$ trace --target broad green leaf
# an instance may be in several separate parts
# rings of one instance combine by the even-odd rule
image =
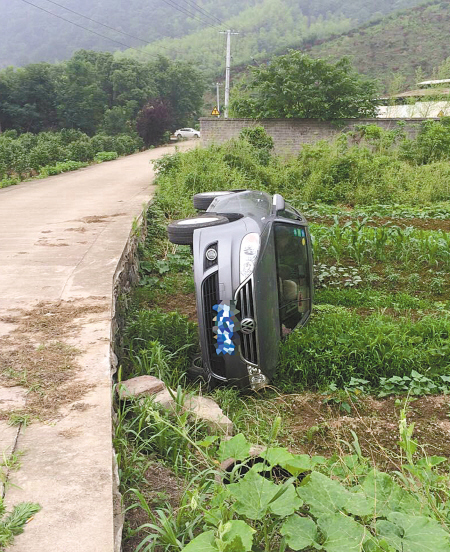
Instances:
[[[293,454],[289,452],[286,448],[278,447],[271,447],[264,453],[262,455],[265,460],[270,467],[277,465],[284,467],[284,463],[291,461],[294,456]]]
[[[438,522],[432,519],[422,516],[414,516],[398,512],[394,512],[388,515],[388,520],[400,527],[403,533],[402,540],[403,552],[448,552],[450,549],[450,534],[444,530]]]
[[[224,525],[224,533],[222,537],[222,541],[229,544],[224,551],[228,552],[247,552],[251,550],[253,542],[253,534],[256,531],[243,521],[239,520],[233,520]]]
[[[272,513],[281,517],[285,517],[293,514],[296,510],[302,506],[303,502],[297,495],[296,491],[292,483],[287,487],[284,493],[276,499],[269,504],[269,509]],[[281,489],[281,486],[278,488]]]
[[[204,512],[204,517],[205,521],[210,525],[217,526],[222,521],[227,521],[224,517],[223,504],[229,499],[230,495],[229,490],[227,484],[222,486],[216,486],[212,497],[209,502],[209,507]]]
[[[316,517],[327,514],[333,514],[341,510],[347,501],[347,492],[345,488],[341,486],[339,482],[332,480],[319,472],[313,472],[303,480],[298,492],[299,495],[310,508],[311,513]]]
[[[448,462],[448,460],[446,457],[434,456],[430,456],[432,457],[428,457],[422,458],[417,461],[417,465],[419,466],[430,467],[434,467],[444,462]]]
[[[364,516],[369,515],[371,511],[368,503],[365,497],[360,493],[351,493],[347,490],[338,482],[318,472],[313,472],[303,480],[298,492],[299,496],[310,506],[311,513],[316,517],[328,514],[332,514],[344,510],[349,513]]]
[[[261,519],[267,512],[271,501],[275,496],[279,490],[279,486],[263,477],[254,471],[250,470],[238,483],[228,485],[229,492],[237,501],[234,506],[237,513],[246,516],[250,519],[257,520]]]
[[[363,548],[364,552],[398,552],[398,549],[391,545],[384,539],[379,540],[379,539],[370,535],[364,543]]]
[[[389,512],[396,511],[407,513],[416,513],[421,511],[421,507],[419,502],[416,498],[401,487],[387,474],[380,472],[371,472],[365,479],[361,487],[370,504],[373,504],[376,517],[386,517]]]
[[[289,471],[292,475],[296,477],[300,474],[311,470],[313,466],[312,467],[311,459],[308,455],[304,454],[300,455],[291,455],[291,458],[279,463],[281,467]]]
[[[218,549],[215,543],[215,532],[212,530],[204,532],[191,541],[188,545],[183,548],[181,552],[218,552]]]
[[[378,520],[375,526],[377,535],[380,537],[397,550],[402,550],[402,532],[400,528],[396,525],[388,521],[384,520]]]
[[[208,435],[210,436],[206,436],[205,439],[196,442],[197,445],[206,448],[212,445],[219,437],[215,435]]]
[[[344,510],[348,513],[359,516],[363,517],[368,516],[372,516],[374,511],[373,505],[367,499],[364,493],[359,490],[353,489],[349,492],[349,494],[347,502],[344,506]]]
[[[317,542],[317,527],[313,520],[294,514],[286,520],[280,530],[281,535],[285,536],[288,546],[296,551],[304,549],[311,546],[318,547]]]
[[[327,463],[327,459],[325,457],[321,456],[312,456],[310,460],[313,467],[317,465],[322,465]]]
[[[240,433],[227,441],[222,441],[219,447],[219,459],[221,462],[227,459],[232,458],[236,460],[243,460],[248,458],[250,449],[250,443],[248,443],[244,435]]]
[[[322,546],[328,552],[362,552],[363,548],[363,544],[367,536],[366,529],[352,518],[341,514],[325,515],[318,520],[318,524],[325,536],[325,540]]]

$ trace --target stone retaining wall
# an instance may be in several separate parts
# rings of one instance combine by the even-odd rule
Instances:
[[[149,204],[145,206],[139,218],[135,221],[113,277],[112,315],[111,324],[110,357],[112,386],[115,382],[115,376],[118,365],[118,360],[122,347],[122,331],[124,326],[127,304],[126,300],[131,289],[139,280],[139,270],[138,247],[145,239],[147,231],[147,220],[146,216]],[[113,491],[114,503],[114,514],[115,552],[120,552],[122,548],[122,533],[124,521],[124,516],[119,488],[120,483],[117,462],[113,451],[113,463],[114,485]],[[113,422],[117,418],[113,409],[112,414]]]
[[[232,119],[210,118],[200,118],[200,125],[201,135],[203,145],[208,146],[214,143],[219,144],[238,136],[241,130],[246,127],[263,126],[274,141],[275,152],[282,155],[298,154],[304,144],[311,144],[321,140],[330,140],[339,132],[353,130],[356,125],[367,124],[375,124],[387,130],[395,129],[400,122],[402,124],[407,135],[411,138],[416,137],[422,122],[429,119],[401,119],[397,118],[350,119],[342,119],[343,126],[338,127],[329,122],[312,119],[263,119],[259,120],[240,118]]]

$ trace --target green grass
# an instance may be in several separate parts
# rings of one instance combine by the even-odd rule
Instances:
[[[434,316],[425,315],[417,322],[406,316],[395,319],[381,314],[374,314],[364,317],[342,307],[324,305],[305,328],[295,330],[281,345],[277,383],[285,390],[320,389],[332,383],[342,387],[349,382],[352,377],[365,379],[375,388],[379,382],[380,377],[387,377],[409,375],[412,370],[434,377],[449,373],[448,357],[450,350],[450,314]]]

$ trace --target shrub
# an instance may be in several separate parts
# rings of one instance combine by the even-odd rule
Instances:
[[[127,134],[121,134],[114,136],[113,144],[114,144],[113,150],[116,151],[120,155],[128,155],[140,150],[140,149],[144,147],[144,142],[139,136],[135,135],[134,136]]]
[[[115,151],[115,140],[113,136],[109,136],[100,132],[99,134],[95,135],[91,138],[91,144],[95,153],[107,151]]]
[[[89,161],[93,159],[95,153],[92,145],[90,142],[83,139],[78,140],[70,143],[67,147],[67,153],[68,159],[76,161]]]
[[[60,162],[54,165],[48,165],[40,168],[40,178],[43,178],[79,169],[84,167],[88,165],[88,162],[72,161],[68,161],[64,162]]]
[[[118,156],[117,152],[113,151],[102,151],[95,154],[94,159],[97,163],[100,163],[106,161],[110,161],[118,158]]]

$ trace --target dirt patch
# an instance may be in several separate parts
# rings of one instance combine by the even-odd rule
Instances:
[[[88,224],[93,223],[98,223],[105,222],[110,218],[112,218],[126,215],[126,213],[114,213],[116,214],[109,215],[91,216],[87,216],[81,219],[77,219],[78,222],[83,222]]]
[[[86,228],[84,227],[78,227],[76,228],[68,228],[64,230],[67,231],[83,233],[86,232]]]
[[[7,387],[20,385],[27,390],[26,407],[15,413],[22,416],[27,415],[43,420],[56,419],[62,406],[81,399],[93,386],[77,379],[80,368],[76,360],[81,352],[67,343],[67,338],[79,334],[79,319],[87,314],[104,312],[107,307],[103,304],[87,304],[80,302],[59,302],[55,303],[40,303],[32,310],[23,310],[11,316],[3,316],[0,321],[15,325],[14,329],[0,338],[0,365],[3,369],[0,373],[0,385]],[[1,416],[6,417],[12,412],[2,412]]]
[[[157,306],[166,312],[174,312],[174,311],[187,316],[190,321],[197,322],[196,299],[194,293],[185,294],[181,292],[180,294],[165,296],[159,300],[155,301],[155,306]]]
[[[69,246],[69,244],[67,243],[54,243],[46,241],[49,239],[45,238],[40,238],[34,245],[44,246],[51,247],[58,247]]]
[[[172,471],[160,464],[154,463],[146,470],[145,477],[145,483],[139,489],[145,497],[149,505],[152,512],[156,515],[156,510],[169,503],[175,510],[179,507],[181,497],[185,483],[174,475]],[[134,531],[142,525],[146,523],[152,523],[147,513],[142,508],[138,507],[126,511],[125,522],[126,526],[129,531]],[[134,552],[139,544],[150,532],[147,527],[123,541],[122,552]],[[125,497],[125,508],[137,503],[139,499],[128,493]],[[156,552],[162,552],[163,546],[152,549]]]
[[[366,396],[355,401],[347,400],[352,410],[348,413],[338,404],[332,405],[324,403],[324,395],[306,394],[282,398],[289,406],[285,420],[286,430],[285,443],[292,451],[329,457],[336,453],[347,454],[352,451],[350,444],[355,439],[350,431],[356,432],[363,455],[371,459],[379,468],[390,470],[399,468],[400,461],[399,434],[398,430],[400,411],[404,404],[405,397],[380,399]],[[440,396],[429,395],[414,400],[410,403],[408,411],[408,423],[415,423],[413,438],[417,440],[427,454],[450,457],[450,400],[448,396]]]

